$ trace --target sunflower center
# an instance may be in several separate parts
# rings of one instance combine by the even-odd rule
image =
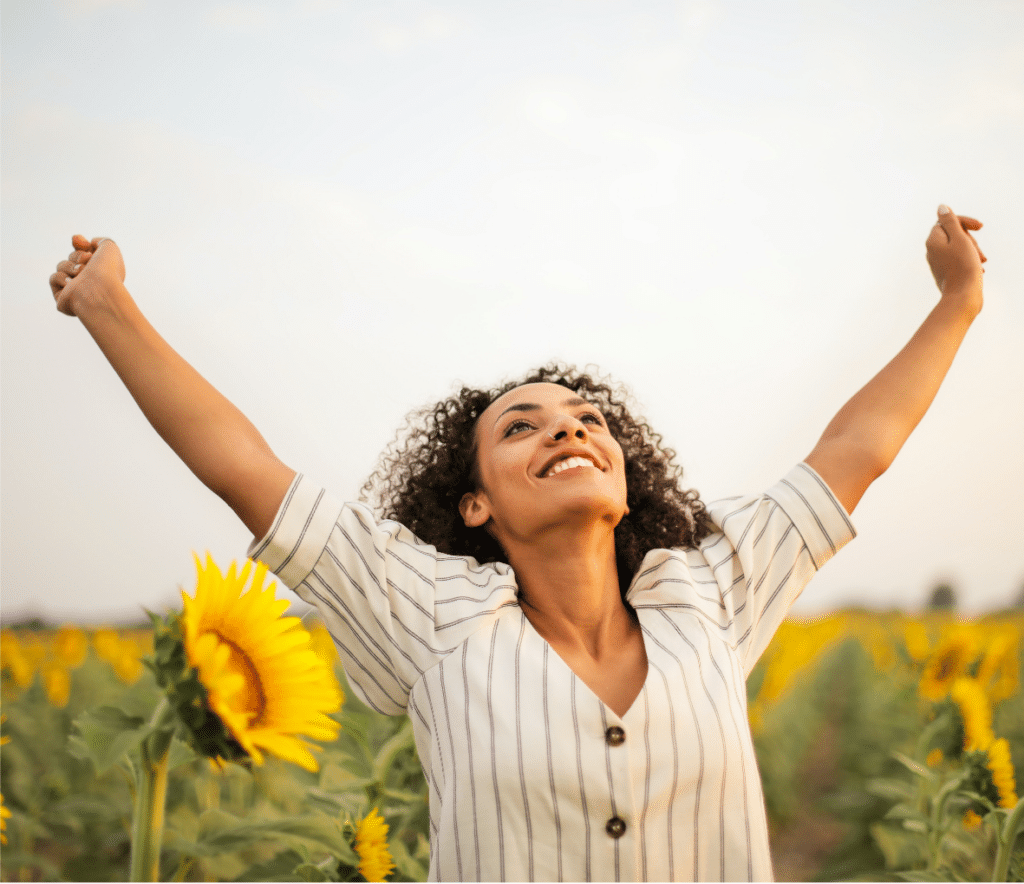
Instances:
[[[240,674],[244,680],[244,687],[233,699],[232,704],[237,710],[251,715],[250,726],[258,725],[266,707],[266,697],[258,671],[247,654],[236,644],[219,633],[217,638],[230,649],[230,654],[226,667],[229,672]]]
[[[937,668],[936,678],[941,682],[953,676],[959,667],[959,654],[956,650],[948,652],[940,658]]]

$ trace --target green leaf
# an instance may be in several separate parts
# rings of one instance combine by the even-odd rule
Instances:
[[[417,853],[422,853],[422,848],[426,845],[426,852],[420,860],[411,855],[403,842],[399,838],[389,842],[389,850],[398,871],[404,878],[413,881],[422,881],[426,879],[428,872],[429,846],[421,833],[417,833],[419,842]]]
[[[951,881],[955,879],[948,874],[940,871],[908,871],[896,873],[896,877],[901,880],[911,882],[924,882]]]
[[[294,848],[289,848],[270,859],[251,866],[234,880],[241,882],[291,882],[305,880],[295,872],[308,858]]]
[[[869,831],[885,859],[887,868],[892,869],[906,868],[914,865],[925,856],[921,846],[922,838],[918,835],[884,823],[874,823],[869,825]]]
[[[397,733],[385,742],[378,752],[374,760],[373,771],[373,778],[381,783],[385,780],[397,754],[414,744],[414,734],[411,719],[407,719]]]
[[[913,801],[917,794],[917,789],[910,783],[904,780],[892,778],[872,778],[865,781],[864,790],[873,796],[896,802]]]
[[[891,756],[906,767],[912,772],[921,777],[929,781],[934,780],[934,774],[925,766],[906,755],[897,751],[892,751]]]
[[[347,814],[354,816],[364,809],[365,799],[364,787],[371,785],[373,781],[368,779],[352,780],[352,792],[331,793],[318,789],[311,789],[306,793],[308,799],[313,806],[333,816],[341,816]]]
[[[402,804],[410,804],[423,802],[421,793],[408,790],[404,790],[385,788],[381,792],[382,796],[401,803]]]
[[[79,757],[92,761],[98,773],[102,774],[120,760],[122,756],[136,748],[149,731],[144,718],[128,715],[116,707],[103,707],[84,712],[72,723],[78,735],[69,739],[69,749]]]
[[[151,757],[158,758],[162,758],[170,749],[171,743],[174,738],[174,727],[162,727],[157,729],[151,734],[149,746]]]
[[[256,844],[262,844],[270,840],[295,838],[313,842],[333,855],[346,861],[355,857],[355,853],[342,834],[339,826],[333,819],[322,816],[305,816],[258,820],[239,819],[219,810],[211,810],[204,813],[200,819],[200,831],[193,848],[193,855],[210,856],[238,851]],[[186,845],[176,845],[177,849],[188,852]]]
[[[914,820],[918,821],[922,824],[927,825],[928,819],[915,807],[904,804],[898,804],[893,807],[885,814],[884,819],[903,821]]]
[[[3,851],[4,869],[12,869],[24,870],[24,874],[29,875],[29,870],[36,869],[39,873],[37,880],[50,881],[59,881],[62,877],[59,867],[50,860],[36,854],[25,852],[16,852],[5,847]]]
[[[172,742],[168,762],[168,769],[173,770],[185,764],[190,763],[199,757],[189,745],[176,737]]]
[[[329,875],[326,870],[322,869],[320,866],[308,863],[303,863],[295,868],[294,872],[299,880],[309,882],[321,882],[336,881],[337,877]]]

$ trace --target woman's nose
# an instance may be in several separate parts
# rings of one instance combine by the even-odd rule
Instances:
[[[548,435],[556,441],[560,441],[572,435],[581,440],[585,440],[588,436],[585,425],[579,421],[573,418],[564,416],[558,418],[554,423]]]

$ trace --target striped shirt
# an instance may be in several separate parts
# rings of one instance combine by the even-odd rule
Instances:
[[[805,583],[855,532],[843,507],[812,468],[800,463],[764,495],[725,499],[707,507],[718,530],[693,549],[658,549],[647,554],[626,595],[639,617],[648,660],[647,679],[631,708],[621,718],[601,701],[533,628],[518,604],[515,575],[508,565],[440,554],[396,522],[378,522],[362,504],[340,504],[303,476],[295,478],[268,534],[249,550],[318,611],[334,637],[352,687],[371,706],[384,714],[409,714],[430,797],[430,880],[770,880],[772,873],[763,795],[747,717],[745,680]]]

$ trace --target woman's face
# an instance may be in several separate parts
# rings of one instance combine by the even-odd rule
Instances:
[[[566,387],[551,383],[536,383],[517,387],[495,400],[478,419],[476,429],[478,491],[465,495],[459,509],[467,525],[478,527],[484,525],[507,550],[506,538],[528,541],[540,532],[600,520],[614,528],[627,511],[624,457],[620,444],[613,438],[599,409]]]

